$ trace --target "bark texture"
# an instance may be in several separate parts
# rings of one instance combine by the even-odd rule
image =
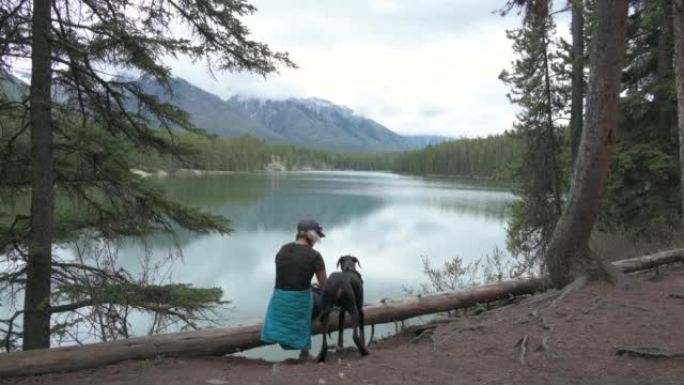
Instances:
[[[684,0],[673,0],[674,54],[674,67],[676,88],[677,100],[678,122],[679,150],[680,174],[680,196],[682,208],[682,218],[684,218]]]
[[[669,103],[671,89],[667,86],[671,85],[673,66],[673,19],[672,8],[669,4],[670,0],[662,0],[663,8],[659,21],[660,27],[658,38],[657,54],[656,85],[656,89],[654,95],[654,103],[657,107],[658,111],[657,126],[658,136],[662,138],[670,138],[674,139],[673,121],[675,118],[671,107]]]
[[[33,0],[32,36],[32,70],[30,90],[30,115],[31,159],[32,176],[30,232],[28,250],[26,293],[25,291],[23,326],[23,350],[50,347],[50,317],[49,310],[53,221],[53,141],[51,119],[51,69],[50,32],[51,0]]]
[[[563,212],[555,228],[547,249],[545,260],[552,285],[559,287],[567,285],[580,275],[588,273],[599,265],[598,258],[591,258],[588,245],[591,233],[599,210],[609,169],[611,156],[616,138],[619,114],[619,97],[622,71],[626,46],[625,42],[627,23],[627,0],[602,0],[595,3],[596,19],[590,61],[590,73],[586,115],[569,195]]]
[[[577,154],[581,137],[583,121],[584,83],[584,11],[583,0],[572,2],[572,20],[571,24],[572,36],[572,69],[571,92],[571,114],[570,118],[571,150],[573,164],[577,158]]]
[[[543,56],[544,66],[544,93],[546,101],[545,105],[546,133],[552,154],[559,154],[558,144],[556,138],[553,114],[553,104],[551,86],[551,75],[549,57],[549,39],[548,24],[545,20],[544,25],[544,32],[545,40]],[[551,156],[551,161],[553,184],[554,199],[556,215],[560,215],[562,208],[561,170],[557,160],[557,156]]]

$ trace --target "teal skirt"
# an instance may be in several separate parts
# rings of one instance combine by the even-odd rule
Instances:
[[[275,343],[280,344],[283,349],[294,350],[309,350],[311,347],[311,319],[313,308],[313,297],[310,289],[301,291],[292,291],[275,289],[270,300],[263,326],[261,334],[261,341],[268,343]]]

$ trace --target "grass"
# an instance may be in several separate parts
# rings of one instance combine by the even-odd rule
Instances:
[[[650,233],[646,232],[635,232],[623,229],[616,229],[609,231],[595,231],[592,236],[590,243],[590,248],[605,260],[610,262],[618,260],[641,256],[655,253],[661,251],[679,248],[684,248],[684,229],[678,228],[664,228]]]

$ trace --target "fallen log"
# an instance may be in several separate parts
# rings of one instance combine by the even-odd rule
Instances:
[[[95,367],[132,359],[148,359],[160,356],[171,357],[213,355],[224,355],[264,345],[259,339],[262,322],[254,322],[225,327],[178,333],[172,333],[93,344],[7,353],[0,355],[0,378],[14,376],[76,370]],[[537,279],[508,281],[457,292],[450,292],[427,295],[395,301],[386,301],[364,307],[365,324],[380,324],[403,320],[417,316],[441,312],[505,298],[537,292],[543,288],[542,280]],[[331,330],[337,329],[337,317],[331,316],[330,321]],[[314,334],[320,333],[320,325],[314,323]]]
[[[14,376],[76,370],[95,367],[127,360],[155,358],[159,356],[172,357],[212,355],[223,355],[245,350],[264,345],[259,340],[262,322],[254,322],[230,326],[179,333],[173,333],[94,344],[0,354],[0,378]],[[507,281],[456,292],[441,293],[409,298],[397,301],[385,301],[364,307],[366,324],[380,324],[403,320],[418,316],[442,312],[520,295],[532,294],[543,289],[543,281],[538,279]],[[626,272],[652,268],[664,264],[684,261],[684,248],[647,256],[614,262],[615,266]],[[337,328],[337,316],[330,318],[331,331]],[[320,326],[314,323],[314,333],[320,333]]]
[[[613,262],[613,264],[625,273],[629,273],[637,271],[651,269],[662,265],[680,262],[684,263],[684,249],[675,249],[657,253],[650,255],[632,258]]]

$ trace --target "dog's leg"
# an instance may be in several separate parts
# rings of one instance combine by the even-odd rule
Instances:
[[[342,350],[343,344],[344,324],[345,312],[344,308],[341,308],[339,312],[338,325],[338,348]]]
[[[322,329],[322,339],[323,337],[321,349],[318,355],[316,361],[319,362],[325,362],[328,349],[327,343],[328,323],[329,316],[330,310],[329,308],[323,310],[321,314],[320,321]]]
[[[364,311],[362,306],[358,306],[359,320],[359,324],[361,339],[363,342],[364,347],[366,346],[365,331]]]
[[[359,316],[359,325],[361,337],[361,341],[363,342],[364,350],[361,354],[369,354],[366,348],[365,329],[365,317],[363,309],[364,298],[363,287],[359,286],[355,292],[355,300],[356,308],[358,312]]]
[[[312,318],[311,316],[312,321],[316,319],[319,315],[321,311],[322,298],[321,294],[314,292],[312,292],[313,300],[314,300],[314,304],[312,312]]]
[[[358,309],[354,303],[349,312],[352,323],[353,331],[353,339],[358,349],[362,355],[368,355],[369,353],[365,346],[364,342],[359,331],[360,322],[359,321],[359,313]]]

